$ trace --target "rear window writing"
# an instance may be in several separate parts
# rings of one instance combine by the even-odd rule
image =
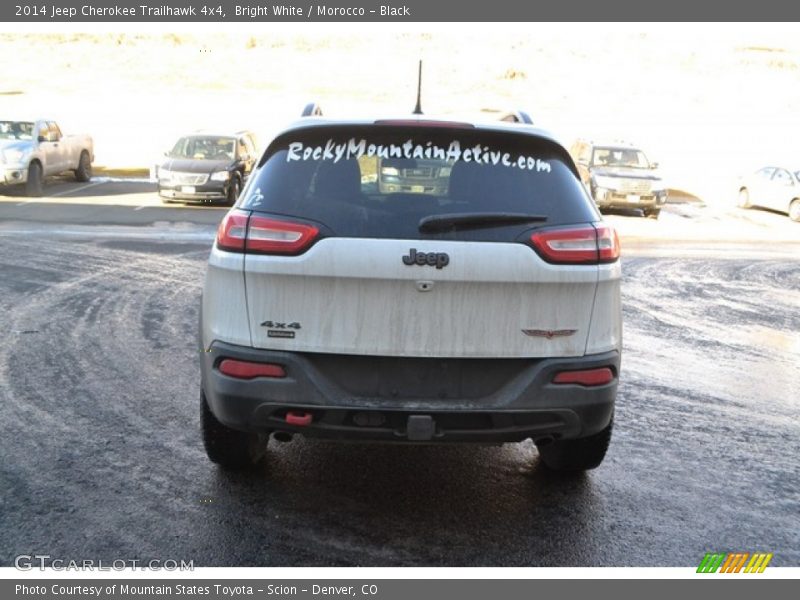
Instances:
[[[511,153],[492,149],[487,145],[476,144],[472,147],[462,148],[460,140],[452,140],[446,147],[435,144],[431,141],[424,143],[415,143],[413,139],[408,139],[403,144],[370,142],[364,138],[350,138],[347,142],[338,143],[329,138],[324,145],[307,145],[300,141],[290,142],[286,156],[287,163],[298,160],[331,161],[336,163],[342,160],[359,159],[365,157],[377,157],[384,160],[393,158],[410,160],[435,160],[452,164],[460,160],[466,163],[473,162],[480,164],[509,167],[548,172],[552,171],[548,161],[525,155],[513,157]]]
[[[323,127],[294,132],[273,141],[241,199],[241,208],[312,221],[323,226],[324,235],[414,239],[447,239],[485,241],[512,240],[533,224],[505,224],[477,227],[453,227],[451,231],[419,232],[420,219],[440,214],[495,213],[537,214],[547,216],[546,226],[597,221],[598,215],[575,173],[565,150],[556,144],[543,138],[503,132],[376,126],[351,127]]]

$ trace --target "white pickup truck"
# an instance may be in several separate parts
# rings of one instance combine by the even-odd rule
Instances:
[[[77,181],[89,181],[91,177],[91,166],[94,159],[93,141],[89,135],[64,135],[55,121],[48,119],[38,119],[30,121],[16,121],[0,120],[0,185],[25,184],[25,189],[28,196],[42,196],[43,177],[69,171],[73,171]]]

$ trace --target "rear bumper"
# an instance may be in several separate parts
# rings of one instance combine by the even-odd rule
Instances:
[[[584,437],[598,432],[607,426],[613,414],[620,362],[619,353],[615,351],[578,358],[558,358],[519,360],[508,380],[478,395],[471,390],[458,395],[443,392],[435,377],[425,376],[428,383],[412,382],[413,394],[385,388],[384,381],[399,376],[413,378],[406,366],[438,359],[379,359],[397,367],[385,378],[375,376],[373,357],[343,357],[347,381],[322,364],[336,361],[337,357],[255,349],[216,342],[201,355],[202,384],[210,409],[219,421],[234,429],[259,432],[284,431],[322,438],[352,440],[501,443],[516,441]],[[217,367],[224,358],[279,364],[285,368],[286,378],[237,379],[222,374]],[[597,387],[552,384],[552,378],[558,371],[586,369],[609,366],[615,375],[613,382]],[[295,425],[287,422],[288,412],[312,417],[309,425]],[[363,359],[365,383],[350,384],[353,377],[359,377],[357,366]],[[478,365],[474,359],[463,359],[465,374]],[[441,361],[452,369],[454,360]],[[423,433],[427,426],[431,435]],[[373,386],[368,382],[379,379]]]
[[[635,208],[653,209],[662,207],[667,201],[668,197],[667,192],[662,192],[657,194],[637,195],[605,190],[603,193],[595,193],[595,201],[598,207],[603,208],[614,208],[618,209]]]

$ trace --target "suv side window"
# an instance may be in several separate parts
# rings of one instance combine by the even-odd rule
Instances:
[[[55,122],[48,122],[48,141],[57,142],[61,139],[62,135],[60,130],[58,126]]]
[[[239,140],[239,145],[240,157],[246,156],[245,163],[246,161],[246,168],[249,172],[255,165],[255,163],[258,159],[258,152],[255,145],[255,141],[251,134],[247,134],[242,136]]]
[[[579,143],[575,153],[576,157],[576,162],[588,164],[590,160],[591,156],[591,145],[584,143]]]
[[[792,179],[790,173],[784,169],[778,168],[775,172],[773,176],[773,181],[779,184],[786,185],[792,185]]]
[[[251,154],[248,150],[244,137],[237,140],[237,146],[236,153],[237,159],[242,160],[249,158],[251,158]]]
[[[375,193],[378,189],[378,171],[380,162],[377,157],[362,156],[357,159],[361,176],[361,189],[362,193]]]
[[[759,170],[756,174],[760,179],[767,180],[771,179],[772,175],[775,170],[773,167],[766,167]]]
[[[594,166],[600,165],[605,166],[613,161],[613,156],[611,150],[607,148],[594,148],[591,164]]]

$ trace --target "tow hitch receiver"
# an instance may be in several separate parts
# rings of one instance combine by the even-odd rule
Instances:
[[[407,436],[410,441],[428,441],[433,438],[435,430],[435,422],[431,416],[427,415],[409,415],[407,422]]]

